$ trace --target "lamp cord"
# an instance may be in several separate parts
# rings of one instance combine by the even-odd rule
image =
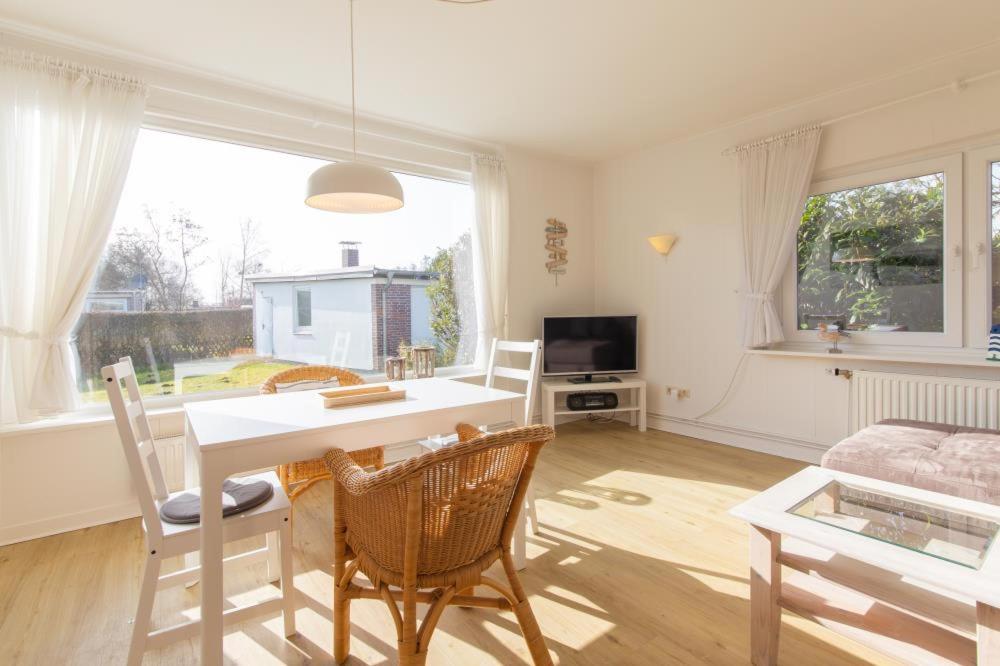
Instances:
[[[353,10],[354,0],[349,0],[350,43],[351,65],[352,124],[352,144],[354,161],[357,162],[357,131],[356,127],[357,123],[356,100],[355,63],[354,24],[354,15]]]

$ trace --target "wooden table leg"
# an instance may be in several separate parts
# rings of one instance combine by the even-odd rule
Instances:
[[[983,603],[977,603],[977,662],[979,666],[1000,664],[1000,611],[996,608]]]
[[[778,559],[780,551],[780,534],[751,525],[750,530],[750,589],[751,637],[751,663],[755,666],[772,666],[777,664],[779,634],[781,619],[781,611],[779,603],[781,584],[781,569]]]

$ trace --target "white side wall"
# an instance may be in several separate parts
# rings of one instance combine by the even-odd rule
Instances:
[[[509,336],[514,339],[532,339],[541,337],[541,318],[547,314],[590,314],[594,307],[594,244],[591,200],[593,173],[591,167],[537,155],[514,149],[504,150],[510,190],[510,216],[511,222],[510,251]],[[568,225],[567,247],[568,257],[567,273],[557,278],[547,273],[544,230],[547,218],[557,218]]]
[[[313,364],[328,364],[336,361],[331,356],[337,336],[347,336],[348,353],[345,366],[353,369],[372,370],[372,322],[371,279],[358,278],[307,282],[259,283],[255,285],[255,299],[270,298],[273,304],[273,358]],[[310,288],[312,308],[312,331],[296,333],[294,324],[296,287]]]
[[[431,344],[436,340],[430,326],[431,320],[431,313],[430,300],[426,292],[426,286],[416,285],[411,285],[411,343],[416,344],[426,343]]]
[[[998,376],[998,371],[944,366],[918,366],[750,356],[728,402],[716,413],[697,423],[691,420],[712,407],[723,396],[741,356],[739,325],[741,258],[737,216],[738,186],[735,161],[720,154],[729,146],[850,111],[867,103],[846,93],[710,133],[693,139],[655,147],[599,165],[595,175],[595,276],[597,308],[640,313],[640,367],[650,383],[649,404],[654,426],[717,441],[815,461],[824,450],[846,435],[848,382],[826,373],[827,369],[861,367],[952,376]],[[815,180],[859,172],[1000,141],[1000,81],[994,78],[974,83],[961,92],[939,92],[834,123],[824,130]],[[668,258],[655,254],[647,244],[647,236],[668,232],[679,238]],[[664,386],[688,388],[692,397],[681,402],[666,396]],[[981,346],[986,330],[966,330],[970,344]],[[966,203],[966,224],[987,224],[986,220],[970,220],[971,207]]]

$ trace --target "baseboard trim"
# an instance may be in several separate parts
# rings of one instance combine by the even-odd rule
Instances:
[[[667,432],[705,440],[734,447],[751,450],[814,464],[818,464],[822,455],[829,447],[815,442],[779,435],[757,432],[725,425],[687,419],[660,414],[647,413],[647,427]]]
[[[99,507],[81,512],[63,515],[47,519],[0,528],[0,546],[7,545],[114,522],[140,516],[140,509],[136,499],[124,503]]]

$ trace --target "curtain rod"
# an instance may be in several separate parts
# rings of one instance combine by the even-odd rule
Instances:
[[[721,153],[725,156],[732,155],[744,151],[793,138],[819,130],[824,126],[821,124],[812,124],[783,132],[779,134],[737,145],[729,148]]]
[[[790,137],[813,128],[824,128],[830,125],[841,122],[944,91],[949,90],[958,93],[965,89],[968,85],[1000,75],[999,69],[971,77],[957,80],[950,83],[928,89],[906,96],[827,119],[810,125],[769,137],[746,143],[733,146],[721,152],[722,156],[730,156],[742,150]]]

